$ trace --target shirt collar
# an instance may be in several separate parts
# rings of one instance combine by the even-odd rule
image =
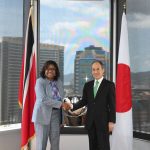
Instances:
[[[99,85],[102,81],[104,77],[102,76],[100,79],[96,80],[95,78],[94,83],[95,84],[97,80],[99,83]]]
[[[46,78],[45,78],[47,83],[52,84],[56,84],[56,81],[54,80],[49,80]]]

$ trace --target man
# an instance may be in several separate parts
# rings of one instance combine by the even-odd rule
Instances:
[[[92,150],[110,150],[109,137],[109,133],[112,132],[115,123],[116,117],[115,112],[115,86],[113,82],[107,80],[103,77],[104,73],[104,67],[102,62],[97,60],[92,63],[92,74],[94,78],[95,79],[84,84],[82,100],[75,104],[73,104],[72,109],[73,111],[86,105],[87,107],[87,113],[85,126],[88,132],[89,142],[89,149]]]

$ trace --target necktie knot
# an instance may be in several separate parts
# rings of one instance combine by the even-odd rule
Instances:
[[[97,79],[96,81],[96,85],[94,86],[98,86],[99,83]]]

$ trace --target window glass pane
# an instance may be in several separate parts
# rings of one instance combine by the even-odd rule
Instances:
[[[23,49],[22,39],[23,33],[22,34],[23,18],[23,0],[0,0],[0,125],[5,124],[16,123],[20,122],[21,118],[21,111],[19,110],[18,99],[18,90],[19,76],[20,72],[22,55]]]
[[[61,74],[61,78],[64,84],[65,96],[78,97],[72,98],[72,102],[78,101],[82,95],[82,91],[84,83],[92,79],[90,63],[95,59],[101,60],[105,66],[105,77],[110,80],[110,1],[108,0],[95,1],[77,0],[72,1],[68,0],[40,0],[40,41],[39,64],[39,70],[41,70],[43,63],[47,60],[52,59],[58,63]],[[70,116],[73,114],[65,114],[69,116],[66,124],[71,126],[78,125],[84,125],[84,122],[80,121],[84,118],[81,117],[79,120],[79,116],[84,115],[83,111],[86,112],[86,108],[75,111],[74,116]],[[70,118],[72,122],[68,122]]]
[[[150,11],[149,7],[150,5],[150,1],[148,0],[128,0],[127,3],[127,17],[129,33],[129,43],[131,60],[132,84],[133,104],[133,120],[134,130],[137,131],[143,132],[150,133],[150,53],[149,49],[150,45]]]

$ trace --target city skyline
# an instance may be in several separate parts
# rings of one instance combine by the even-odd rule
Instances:
[[[1,108],[0,115],[0,124],[11,123],[15,123],[20,122],[21,116],[20,109],[18,103],[18,83],[20,76],[19,74],[21,66],[21,62],[23,51],[23,39],[22,37],[18,38],[12,37],[3,37],[2,41],[0,43],[0,67],[0,110]]]
[[[144,3],[139,0],[129,0],[127,4],[127,19],[129,34],[129,47],[131,66],[131,71],[134,72],[143,72],[150,71],[150,64],[148,60],[150,60],[150,55],[146,54],[149,53],[149,45],[150,33],[149,35],[150,19],[149,8],[145,5],[150,2],[148,1],[150,0],[144,0]],[[19,37],[22,36],[22,30],[23,30],[21,25],[18,26],[23,19],[23,5],[23,1],[19,0],[15,0],[11,1],[9,0],[5,0],[5,2],[1,1],[0,10],[0,22],[2,22],[0,25],[0,37],[7,36]],[[98,15],[100,16],[99,17],[104,19],[104,13],[103,9],[104,10],[109,12],[109,5],[108,1],[105,5],[103,4],[107,1],[94,1],[90,2],[76,1],[78,2],[73,1],[65,3],[63,2],[67,0],[63,0],[53,1],[51,0],[41,0],[41,9],[43,6],[43,8],[45,12],[41,13],[41,17],[43,13],[43,15],[45,19],[50,17],[50,16],[47,10],[50,9],[50,12],[53,12],[52,14],[54,14],[54,12],[52,11],[58,7],[73,10],[74,13],[69,13],[74,17],[71,17],[73,22],[74,20],[75,11],[87,13],[94,8],[98,10],[100,14],[102,10],[103,11],[103,15]],[[50,27],[49,23],[48,23],[44,21],[40,24],[47,30],[43,33],[47,39],[47,44],[51,44],[50,40],[48,39],[50,36],[49,27]],[[78,6],[82,6],[82,3],[88,5],[88,3],[92,4],[89,10],[87,12],[87,9],[80,10]],[[73,25],[77,27],[79,27],[72,22],[72,25],[68,23],[68,25],[66,21],[64,24],[66,27],[66,31],[68,26],[69,27],[72,32],[69,33],[75,33],[73,29],[71,30],[71,28]],[[59,41],[58,39],[59,35],[58,34],[54,36],[55,33],[52,32],[53,38],[57,40],[60,45],[62,44],[60,39]],[[70,50],[71,51],[72,49],[72,54],[74,57],[75,53],[73,49],[75,49],[78,45],[74,44]],[[107,31],[102,30],[100,35],[108,35]],[[89,37],[81,37],[81,39],[88,41]],[[82,26],[86,28],[87,23],[83,22],[82,21]],[[138,67],[140,62],[142,62],[143,66],[142,67]],[[65,17],[65,13],[68,13],[66,9],[64,13],[64,19]],[[91,13],[92,16],[97,15],[96,13]],[[63,39],[66,41],[69,36],[65,36],[67,37]],[[87,44],[83,45],[85,47],[90,45]],[[9,9],[9,13],[5,13],[7,9],[8,11]],[[57,29],[58,25],[57,25],[53,28]],[[22,11],[17,11],[17,14],[16,11],[18,9],[22,10]],[[68,54],[66,57],[72,56]],[[135,34],[138,39],[135,39]],[[134,3],[134,8],[132,8],[132,7]],[[42,41],[46,42],[46,39]],[[138,42],[134,41],[136,40],[140,41]],[[51,6],[52,7],[54,8],[51,10]],[[10,21],[11,23],[11,29],[10,26]],[[64,23],[62,22],[60,21],[60,23]],[[55,20],[59,21],[58,19]],[[68,46],[70,45],[65,44]],[[97,11],[92,11],[95,12]],[[78,24],[80,23],[79,21]],[[140,37],[139,35],[140,32]],[[80,41],[82,40],[77,40]],[[95,45],[98,46],[100,45]],[[66,69],[66,64],[65,67]]]

